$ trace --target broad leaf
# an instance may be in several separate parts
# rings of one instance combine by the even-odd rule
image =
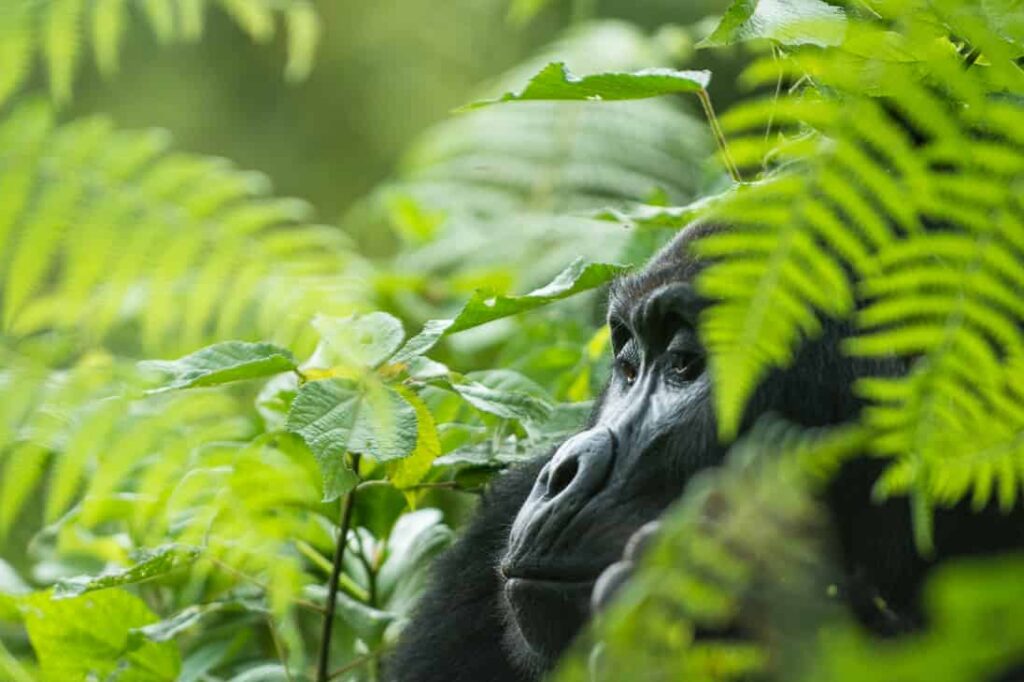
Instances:
[[[166,545],[145,553],[142,559],[131,567],[119,569],[100,576],[78,576],[58,581],[53,590],[53,599],[62,599],[76,597],[85,593],[117,586],[139,583],[168,574],[195,561],[199,557],[200,551],[194,548],[186,548],[176,545]]]
[[[815,45],[821,47],[836,46],[843,42],[846,26],[845,15],[841,9],[820,0],[735,0],[711,35],[698,43],[698,47],[712,47],[723,46],[754,39],[768,39],[786,45]]]
[[[57,680],[110,679],[117,671],[118,679],[162,681],[176,679],[180,668],[180,658],[176,647],[171,643],[144,642],[136,649],[129,651],[128,642],[129,630],[156,622],[157,618],[140,598],[122,590],[111,589],[72,599],[53,600],[48,593],[38,593],[24,599],[22,610],[28,635],[40,663],[44,679]]]
[[[413,452],[417,441],[417,417],[414,407],[394,390],[376,383],[359,384],[346,378],[308,382],[299,389],[288,417],[287,428],[304,439],[318,460],[324,479],[324,500],[331,500],[346,492],[357,482],[353,473],[344,465],[345,452],[365,454],[381,462],[400,459]]]
[[[1011,42],[1018,48],[1024,49],[1024,0],[980,0],[980,10],[994,30],[1002,37]],[[970,11],[974,8],[968,6],[965,11]]]
[[[337,597],[335,617],[342,621],[362,640],[370,646],[375,646],[380,643],[387,628],[396,618],[396,614],[375,608],[357,600],[342,591],[338,591]],[[314,601],[323,603],[326,599],[326,589],[321,585],[307,585],[303,591]]]
[[[213,616],[226,611],[232,611],[266,613],[266,608],[259,606],[258,603],[237,600],[206,603],[187,607],[167,618],[129,631],[128,643],[129,649],[135,649],[144,644],[146,640],[159,643],[169,641]]]
[[[449,546],[454,539],[454,532],[443,523],[443,514],[437,509],[423,509],[402,516],[397,521],[387,539],[387,556],[377,576],[378,593],[380,601],[389,611],[402,616],[407,615],[415,603],[415,599],[423,587],[430,572],[431,559]]]
[[[177,389],[216,385],[241,380],[266,377],[295,369],[296,363],[290,351],[270,343],[253,343],[238,341],[230,341],[211,345],[174,361],[147,361],[139,363],[140,369],[157,371],[168,375],[167,383],[151,392],[159,392]]]
[[[410,390],[404,389],[400,393],[415,409],[418,429],[416,445],[411,456],[388,464],[388,479],[396,488],[403,489],[418,484],[430,470],[434,460],[441,454],[441,447],[435,421],[428,407],[420,397]]]
[[[452,380],[450,387],[477,409],[505,418],[528,422],[543,421],[549,416],[552,409],[551,399],[544,389],[526,377],[512,370],[489,370],[469,374],[462,380]]]
[[[546,285],[522,296],[500,296],[478,291],[453,319],[433,320],[427,322],[421,332],[407,341],[394,357],[396,362],[407,362],[416,356],[426,353],[444,336],[540,307],[548,303],[603,285],[625,271],[625,266],[600,263],[587,263],[579,258]]]
[[[608,72],[579,77],[571,74],[562,62],[552,62],[536,74],[520,92],[508,92],[498,98],[476,101],[465,108],[472,109],[502,102],[536,100],[568,100],[611,101],[645,99],[675,93],[696,92],[705,88],[710,81],[711,74],[707,71],[681,71],[665,68],[653,68],[630,73]]]
[[[401,322],[396,318],[384,312],[375,312],[366,315],[341,318],[318,316],[313,323],[322,340],[311,363],[317,366],[329,367],[339,365],[375,367],[382,363],[398,349],[404,338],[404,331]]]

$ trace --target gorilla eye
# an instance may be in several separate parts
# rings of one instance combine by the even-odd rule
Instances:
[[[615,358],[615,365],[618,371],[628,385],[632,385],[637,379],[639,372],[638,368],[640,359],[635,341],[629,340],[621,349]]]
[[[631,385],[636,381],[638,374],[637,367],[630,361],[620,357],[616,361],[619,370],[627,384]]]
[[[684,382],[691,382],[696,380],[703,374],[705,367],[705,360],[702,354],[691,352],[676,352],[671,354],[669,370],[674,378]]]

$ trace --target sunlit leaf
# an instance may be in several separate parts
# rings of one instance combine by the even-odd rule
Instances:
[[[153,390],[157,392],[177,389],[215,385],[242,380],[267,377],[295,369],[296,363],[290,351],[272,344],[229,341],[209,346],[176,360],[166,361],[147,361],[140,363],[140,368],[146,371],[155,371],[168,375],[165,385]]]
[[[404,362],[429,351],[442,337],[496,320],[527,311],[605,284],[626,270],[624,266],[600,263],[587,263],[580,259],[573,263],[545,286],[521,296],[490,295],[485,292],[477,292],[453,319],[428,321],[421,332],[407,341],[395,356],[395,361]]]
[[[400,346],[404,338],[404,331],[401,321],[391,315],[381,312],[375,312],[366,315],[343,318],[336,318],[321,316],[315,318],[313,324],[321,338],[321,345],[310,364],[328,367],[336,365],[375,367],[387,360]]]
[[[841,9],[820,0],[734,0],[716,29],[707,37],[699,43],[697,47],[716,47],[754,39],[768,39],[787,45],[811,44],[821,47],[835,46],[842,42],[846,29],[845,15]]]
[[[434,419],[427,405],[413,392],[406,389],[400,391],[401,395],[413,406],[416,412],[418,433],[415,448],[410,456],[388,464],[388,478],[395,487],[401,489],[410,487],[420,482],[430,470],[434,460],[441,454],[441,447]]]
[[[185,548],[173,545],[167,545],[156,549],[146,551],[138,562],[129,567],[109,572],[99,576],[79,576],[60,580],[53,588],[52,599],[63,599],[77,597],[85,593],[113,587],[139,583],[163,576],[187,566],[196,560],[200,554],[199,550],[194,548]]]
[[[53,600],[48,593],[38,593],[23,601],[22,610],[29,637],[46,679],[57,681],[87,679],[91,677],[105,679],[116,671],[127,679],[162,681],[176,678],[181,665],[177,648],[171,643],[146,642],[136,649],[128,651],[129,630],[156,622],[157,618],[141,599],[120,589],[109,589],[70,599]]]
[[[578,77],[569,72],[564,63],[554,62],[546,66],[534,76],[521,91],[507,93],[498,98],[474,102],[465,108],[472,109],[502,102],[534,100],[574,100],[607,101],[643,99],[676,93],[693,93],[705,88],[710,81],[711,74],[707,71],[680,71],[664,68],[653,68],[630,73],[602,73]]]
[[[347,491],[357,482],[344,463],[345,453],[366,454],[379,462],[400,459],[412,453],[417,444],[417,418],[415,408],[393,389],[373,383],[359,384],[351,380],[331,379],[306,383],[299,390],[292,404],[286,427],[304,439],[320,463],[325,482],[324,499],[330,500]]]

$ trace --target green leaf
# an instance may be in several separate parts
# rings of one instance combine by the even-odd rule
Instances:
[[[107,679],[117,673],[119,680],[176,680],[180,667],[180,658],[176,647],[171,643],[146,642],[134,650],[128,651],[129,630],[156,622],[157,618],[140,598],[122,590],[113,589],[94,593],[73,599],[52,600],[49,593],[37,593],[23,599],[22,611],[28,635],[40,663],[44,679],[57,681],[91,679]]]
[[[396,488],[403,489],[418,484],[428,473],[434,461],[441,454],[441,446],[435,421],[428,407],[421,398],[409,389],[400,389],[402,395],[415,409],[418,429],[416,446],[410,456],[388,464],[388,478]]]
[[[394,357],[395,362],[407,362],[427,352],[443,337],[499,319],[518,314],[605,284],[626,270],[625,266],[602,263],[587,263],[581,259],[577,259],[545,286],[521,296],[492,295],[479,290],[454,318],[428,321],[421,332],[407,341]]]
[[[387,628],[395,619],[395,615],[360,602],[339,590],[337,597],[335,617],[342,619],[365,643],[372,647],[379,645]]]
[[[985,15],[988,23],[1000,36],[1009,41],[1019,48],[1024,48],[1024,0],[981,0],[980,5],[981,12]]]
[[[453,380],[450,384],[451,388],[477,409],[508,419],[514,419],[526,422],[546,420],[552,410],[552,404],[550,398],[544,389],[526,377],[511,370],[488,370],[469,374],[462,380]]]
[[[16,622],[21,620],[19,608],[19,596],[29,593],[30,589],[27,585],[7,562],[0,560],[0,621]]]
[[[231,600],[195,605],[187,607],[167,618],[129,631],[128,643],[129,649],[135,649],[144,644],[146,640],[160,643],[169,641],[212,616],[226,611],[251,612],[266,614],[267,610],[257,604],[239,600]]]
[[[417,415],[412,405],[394,390],[378,383],[369,382],[361,384],[343,378],[309,382],[301,387],[293,402],[287,421],[287,428],[304,439],[318,460],[324,479],[324,501],[334,500],[357,483],[354,473],[344,465],[345,452],[365,454],[379,461],[399,460],[413,452],[417,441]]]
[[[448,547],[454,541],[455,533],[443,523],[443,516],[439,509],[429,508],[405,514],[396,521],[388,537],[386,547],[387,551],[386,558],[377,575],[378,600],[390,612],[403,616],[408,614],[415,605],[416,598],[424,586],[430,573],[431,559]]]
[[[571,74],[562,62],[552,62],[532,77],[524,89],[519,92],[508,92],[497,98],[477,101],[468,105],[463,109],[474,109],[502,102],[537,100],[567,100],[610,101],[643,99],[676,93],[696,92],[705,88],[710,81],[710,71],[681,71],[665,68],[653,68],[630,73],[620,72],[607,72],[579,77]]]
[[[131,567],[119,569],[100,576],[78,576],[58,581],[53,590],[52,598],[56,600],[76,597],[88,592],[118,586],[143,582],[165,575],[194,562],[201,555],[198,549],[170,544],[144,552],[142,559]]]
[[[335,617],[343,621],[359,638],[372,647],[380,643],[386,629],[396,618],[396,614],[373,607],[357,600],[342,591],[338,591],[337,598]],[[312,601],[322,603],[326,601],[326,589],[321,585],[309,585],[304,588],[304,592]]]
[[[653,228],[677,230],[686,226],[696,219],[709,213],[719,204],[733,196],[736,191],[736,186],[731,186],[722,192],[703,197],[683,206],[666,206],[642,204],[623,209],[615,208],[604,208],[594,213],[594,218],[620,223],[638,228]]]
[[[169,375],[167,383],[151,392],[156,392],[195,387],[216,385],[236,381],[270,376],[297,368],[291,352],[273,344],[229,341],[212,345],[173,361],[147,361],[139,363],[140,369],[157,371]]]
[[[7,594],[23,594],[29,592],[30,588],[21,578],[10,564],[0,558],[0,593]]]
[[[714,31],[696,46],[700,48],[723,46],[754,39],[768,39],[786,45],[815,45],[821,47],[837,46],[842,42],[845,34],[846,20],[843,10],[820,0],[735,0],[726,12]]]
[[[337,365],[375,367],[387,360],[400,346],[405,335],[400,320],[386,313],[375,312],[366,315],[341,318],[319,316],[312,322],[322,341],[310,363],[316,366],[332,367]]]

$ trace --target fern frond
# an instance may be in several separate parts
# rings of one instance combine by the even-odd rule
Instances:
[[[850,353],[873,357],[900,355],[918,359],[906,378],[865,380],[858,388],[873,404],[863,417],[877,451],[896,460],[878,485],[877,494],[910,493],[916,502],[919,543],[927,549],[930,506],[971,497],[978,508],[995,498],[1005,510],[1016,504],[1024,474],[1024,405],[1018,386],[1024,351],[1024,205],[1024,138],[1020,130],[1024,73],[1014,61],[1021,51],[998,34],[976,3],[886,3],[877,21],[850,19],[846,41],[834,49],[792,49],[781,63],[761,61],[745,75],[750,83],[771,85],[779,75],[810,84],[776,100],[757,100],[739,106],[721,119],[741,164],[771,167],[763,180],[716,203],[709,212],[736,227],[728,234],[712,235],[696,248],[715,260],[699,284],[716,301],[703,319],[702,332],[710,350],[723,435],[734,435],[747,400],[769,367],[788,365],[799,342],[818,333],[820,317],[853,318],[859,334],[845,346]],[[985,65],[966,66],[948,35],[966,39],[985,56]]]
[[[202,558],[192,571],[193,590],[203,590],[209,574],[223,572],[230,583],[260,581],[276,616],[284,619],[293,607],[302,587],[316,580],[295,547],[298,542],[328,552],[332,539],[314,501],[321,499],[319,476],[312,456],[299,441],[282,435],[276,446],[267,439],[257,439],[251,398],[217,390],[143,397],[133,367],[100,353],[92,353],[67,370],[51,370],[17,355],[3,352],[0,386],[16,387],[0,405],[0,435],[8,445],[0,454],[0,545],[23,516],[33,495],[41,495],[45,527],[31,542],[38,558],[56,560],[70,555],[91,557],[112,565],[129,565],[133,549],[174,543],[200,549]]]
[[[789,642],[804,642],[834,617],[824,591],[836,570],[822,559],[821,544],[827,535],[821,512],[804,484],[803,469],[812,461],[832,467],[860,440],[856,434],[842,430],[812,434],[782,422],[764,421],[731,450],[723,466],[699,474],[688,485],[685,495],[663,518],[656,538],[636,563],[634,574],[576,648],[576,654],[564,660],[557,679],[565,682],[590,679],[588,665],[612,679],[625,679],[640,668],[650,679],[734,680],[761,677],[795,679],[805,653],[791,650]],[[739,630],[751,635],[742,639],[714,634]]]
[[[273,36],[280,21],[287,30],[288,60],[284,73],[289,80],[302,80],[311,70],[320,31],[319,19],[311,0],[143,0],[136,2],[116,0],[6,0],[0,12],[0,106],[27,81],[37,55],[45,62],[52,97],[57,104],[70,100],[74,79],[89,42],[98,70],[107,77],[117,71],[122,41],[135,15],[149,26],[159,43],[166,44],[181,40],[194,41],[202,36],[208,4],[217,6],[256,42],[265,42]]]
[[[303,202],[268,197],[269,182],[261,175],[238,171],[222,160],[170,153],[166,135],[154,131],[134,133],[117,131],[104,119],[88,119],[57,127],[46,104],[23,104],[0,124],[0,207],[0,313],[4,334],[17,340],[46,330],[79,333],[86,347],[101,344],[151,356],[174,355],[194,348],[215,337],[272,338],[289,345],[301,339],[314,312],[343,314],[360,305],[366,266],[350,252],[346,238],[335,228],[304,224],[309,212]]]

